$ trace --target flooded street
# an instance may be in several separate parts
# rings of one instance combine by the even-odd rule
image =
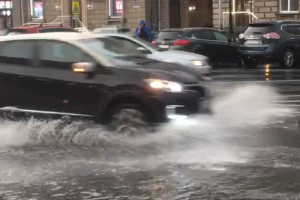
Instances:
[[[298,72],[293,72],[291,77],[289,72],[281,70],[274,73],[266,80],[264,71],[244,71],[244,73],[231,71],[224,75],[219,75],[215,71],[212,85],[214,98],[213,105],[214,116],[202,115],[164,125],[155,133],[139,137],[131,137],[115,135],[104,130],[101,126],[88,122],[77,122],[67,125],[58,120],[46,122],[33,119],[21,122],[0,121],[0,198],[5,199],[35,199],[39,200],[58,199],[108,199],[195,200],[225,200],[230,199],[243,200],[293,200],[300,199],[300,129],[298,123],[300,95],[300,80],[297,76]]]

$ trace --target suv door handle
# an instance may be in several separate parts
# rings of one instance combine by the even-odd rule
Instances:
[[[50,82],[50,80],[46,79],[39,78],[39,79],[36,80],[47,82]]]
[[[295,38],[291,38],[291,40],[295,40]]]

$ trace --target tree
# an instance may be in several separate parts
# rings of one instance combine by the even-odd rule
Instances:
[[[233,24],[232,9],[232,0],[229,0],[229,31],[232,35],[233,33]]]

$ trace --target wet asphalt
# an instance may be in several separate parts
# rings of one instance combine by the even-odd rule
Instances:
[[[216,117],[202,116],[183,122],[174,122],[163,127],[156,134],[135,138],[113,135],[94,123],[83,129],[80,122],[63,128],[59,121],[45,122],[34,120],[19,122],[0,122],[0,193],[0,199],[35,199],[40,200],[55,199],[125,199],[178,200],[225,200],[230,199],[243,200],[269,200],[300,199],[300,130],[298,121],[300,101],[300,69],[267,69],[262,67],[258,69],[214,69],[210,86],[214,96],[219,97],[214,106],[220,110]],[[55,140],[57,134],[64,134],[61,140]]]

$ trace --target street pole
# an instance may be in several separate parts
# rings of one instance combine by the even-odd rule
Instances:
[[[218,5],[219,9],[219,15],[218,13],[219,17],[218,15],[219,28],[218,26],[219,30],[222,28],[221,22],[222,20],[222,0],[219,0],[219,7]]]
[[[229,0],[229,31],[232,35],[233,33],[233,25],[232,10],[232,0]]]

